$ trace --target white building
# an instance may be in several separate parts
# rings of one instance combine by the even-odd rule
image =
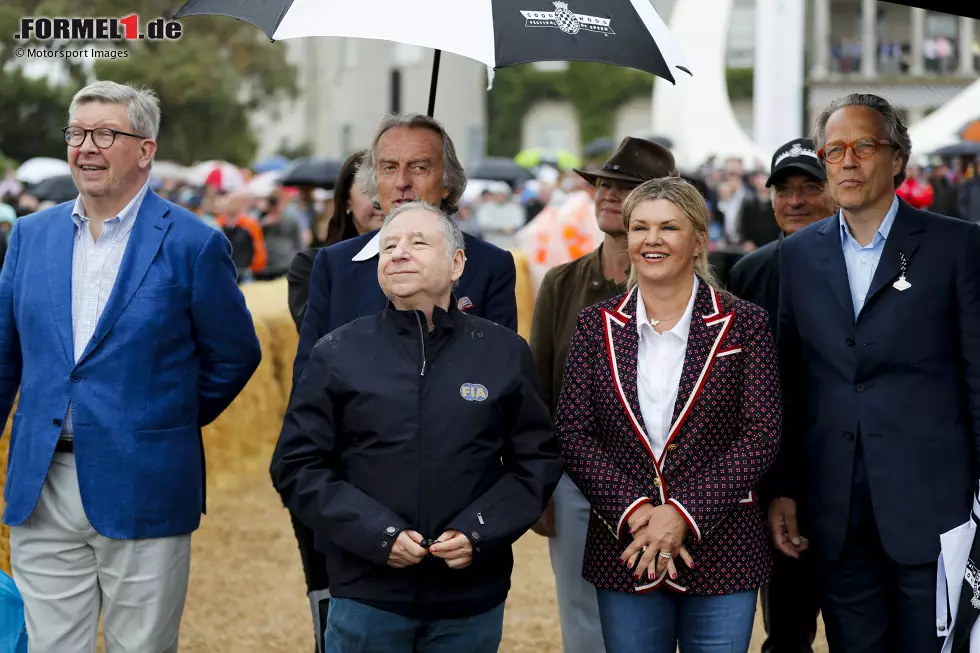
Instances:
[[[294,147],[309,143],[315,155],[342,158],[354,151],[368,146],[382,117],[390,111],[427,113],[434,50],[377,40],[324,37],[285,40],[278,45],[287,49],[287,58],[296,64],[301,95],[296,102],[284,102],[275,109],[254,115],[253,126],[260,140],[259,158],[275,153],[283,145]],[[434,116],[447,127],[464,164],[483,153],[485,145],[487,71],[485,65],[444,51],[441,60]]]

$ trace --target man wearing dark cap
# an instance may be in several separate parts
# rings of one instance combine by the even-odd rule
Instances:
[[[742,259],[732,268],[728,285],[732,293],[767,310],[775,339],[779,291],[779,251],[783,238],[836,212],[836,205],[829,192],[826,175],[811,139],[796,139],[779,148],[772,159],[771,174],[765,185],[770,188],[774,212],[781,234],[779,239],[756,250]],[[774,568],[770,583],[760,592],[767,638],[762,647],[762,653],[810,653],[816,633],[819,602],[812,559],[806,551],[799,559],[793,559],[778,553],[774,554]],[[773,497],[764,483],[760,490],[765,506]]]
[[[771,327],[775,338],[778,292],[778,250],[784,237],[834,213],[836,206],[828,189],[826,176],[810,139],[796,139],[780,147],[773,156],[770,176],[765,184],[770,190],[775,218],[781,233],[779,239],[759,248],[741,259],[731,270],[727,289],[737,296],[765,308],[769,313]]]
[[[545,276],[539,289],[533,313],[530,342],[544,397],[553,417],[560,393],[567,354],[579,311],[587,307],[625,292],[629,269],[627,233],[622,220],[621,207],[628,194],[640,184],[651,179],[677,175],[674,158],[669,149],[650,141],[627,137],[600,169],[595,171],[574,170],[596,188],[594,204],[598,227],[604,234],[604,241],[595,251],[574,261],[554,267]],[[600,653],[604,651],[595,588],[582,578],[583,556],[590,512],[590,505],[566,474],[562,479],[545,514],[534,528],[537,533],[549,537],[552,567],[555,574],[564,653]]]

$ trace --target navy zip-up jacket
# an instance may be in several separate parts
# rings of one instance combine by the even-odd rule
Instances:
[[[353,599],[413,618],[439,619],[472,616],[491,609],[507,599],[513,562],[511,545],[539,518],[560,478],[563,468],[548,409],[541,396],[529,346],[517,333],[491,322],[459,311],[452,300],[449,312],[436,308],[431,334],[421,311],[396,311],[391,305],[379,315],[361,318],[326,335],[316,344],[294,392],[271,467],[272,479],[286,506],[314,531],[317,548],[326,555],[332,597]],[[471,540],[474,558],[468,569],[452,570],[442,560],[431,557],[407,569],[388,568],[387,561],[398,534],[408,528],[434,540],[447,530],[459,530]]]

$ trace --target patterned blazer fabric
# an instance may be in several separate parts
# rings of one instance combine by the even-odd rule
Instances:
[[[781,400],[776,356],[765,310],[715,289],[702,281],[696,299],[680,384],[666,446],[659,460],[654,459],[639,406],[637,387],[638,336],[635,315],[637,289],[581,311],[566,363],[564,382],[556,413],[556,426],[567,471],[592,505],[583,572],[585,579],[599,588],[633,593],[651,591],[664,585],[676,591],[698,594],[726,594],[757,588],[768,581],[772,564],[769,541],[760,507],[756,504],[754,488],[774,460],[778,450],[781,419]],[[694,570],[678,564],[678,579],[637,580],[619,558],[630,540],[626,519],[645,502],[674,505],[691,527],[685,544],[695,560]]]

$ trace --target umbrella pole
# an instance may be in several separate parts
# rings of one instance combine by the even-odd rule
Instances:
[[[430,93],[428,107],[428,116],[433,117],[434,113],[437,87],[441,57],[441,49],[435,49],[430,86]]]

